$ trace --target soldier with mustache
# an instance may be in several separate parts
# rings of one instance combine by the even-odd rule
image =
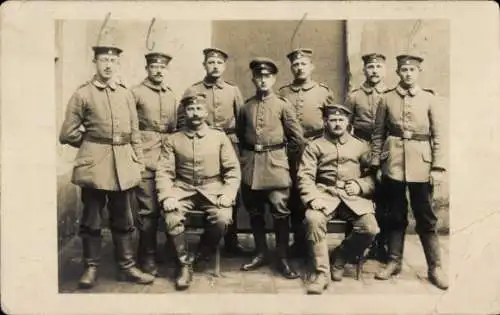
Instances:
[[[137,223],[139,232],[138,262],[142,270],[155,276],[158,270],[156,262],[157,235],[160,212],[160,206],[157,200],[155,178],[156,167],[160,156],[161,147],[169,135],[176,131],[178,106],[176,95],[164,81],[168,65],[172,59],[170,55],[159,51],[145,54],[147,76],[140,84],[132,89],[135,99],[142,140],[142,147],[145,160],[145,169],[142,173],[142,180],[136,191],[136,197],[138,205]]]
[[[348,95],[345,105],[352,111],[351,121],[352,131],[353,135],[366,143],[370,143],[373,132],[376,110],[387,88],[384,83],[386,71],[385,65],[386,57],[379,53],[370,53],[362,56],[362,60],[364,64],[363,71],[365,77],[365,81]],[[386,231],[385,227],[386,215],[385,207],[384,203],[386,199],[381,185],[376,185],[374,200],[376,204],[376,217],[380,228],[380,232],[376,237],[370,252],[368,255],[386,263],[388,258],[387,249]]]
[[[185,95],[189,95],[195,93],[202,93],[206,95],[206,107],[207,113],[206,122],[211,126],[219,129],[225,132],[229,137],[238,156],[239,156],[238,141],[236,134],[237,122],[239,113],[244,101],[239,88],[234,84],[223,79],[227,61],[229,57],[228,53],[218,48],[207,48],[203,50],[204,58],[203,64],[206,74],[202,80],[194,84],[186,90]],[[237,236],[237,214],[239,202],[239,194],[237,200],[233,208],[232,221],[225,236],[224,243],[224,248],[226,253],[233,255],[247,254],[246,250],[240,243]],[[183,125],[184,115],[180,114],[179,125]]]
[[[323,128],[322,109],[325,103],[333,101],[333,92],[325,84],[316,82],[311,78],[315,67],[312,61],[313,50],[308,48],[300,48],[294,50],[287,54],[290,64],[290,68],[294,78],[293,82],[280,88],[278,93],[287,99],[294,107],[297,113],[297,117],[303,129],[305,141],[311,141],[323,135]],[[287,151],[290,164],[290,172],[293,184],[292,185],[289,203],[289,207],[291,212],[291,228],[294,234],[294,242],[290,248],[290,254],[294,257],[301,257],[306,258],[307,245],[303,221],[305,217],[305,207],[302,203],[297,188],[297,176],[298,166],[302,152],[293,149]]]

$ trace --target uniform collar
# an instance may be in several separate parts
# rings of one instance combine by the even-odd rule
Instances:
[[[331,142],[337,144],[335,143],[339,143],[342,145],[346,143],[349,139],[350,136],[349,135],[347,131],[347,129],[343,135],[339,137],[335,137],[331,135],[328,131],[325,132],[326,138]]]
[[[365,93],[370,94],[375,90],[378,94],[380,94],[384,93],[387,89],[387,88],[383,82],[379,82],[377,85],[373,86],[369,85],[366,81],[360,86],[363,91],[365,91]]]
[[[414,86],[409,89],[406,89],[399,84],[396,86],[396,90],[401,96],[405,96],[408,95],[413,97],[414,96],[418,94],[421,90],[421,88],[417,85]]]
[[[262,93],[257,92],[255,96],[257,100],[259,100],[263,101],[267,100],[271,98],[275,95],[273,90],[270,90],[267,94],[263,95]]]
[[[209,83],[208,78],[207,76],[203,79],[203,83],[207,88],[211,88],[215,86],[221,89],[225,86],[225,81],[221,78],[220,77],[214,82],[210,82]]]
[[[295,92],[299,92],[299,90],[307,91],[311,89],[317,85],[317,82],[311,80],[306,83],[299,83],[295,81],[290,85],[290,88]]]
[[[156,84],[155,84],[148,78],[147,78],[143,81],[143,85],[144,85],[156,91],[161,91],[165,92],[167,90],[167,86],[162,82],[160,85]]]
[[[100,89],[104,89],[108,87],[112,90],[116,90],[117,86],[117,82],[113,79],[111,79],[107,82],[98,81],[97,76],[94,76],[92,80],[92,84],[98,88]]]
[[[207,133],[209,129],[208,125],[205,122],[204,124],[200,129],[195,131],[188,128],[189,127],[184,127],[183,132],[190,138],[194,138],[195,134],[198,138],[200,138],[204,137]]]

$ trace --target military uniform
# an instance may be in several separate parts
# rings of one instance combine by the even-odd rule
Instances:
[[[142,138],[142,147],[144,156],[145,168],[142,174],[142,180],[136,191],[136,197],[138,204],[138,214],[137,218],[139,233],[138,260],[143,270],[152,274],[156,274],[157,270],[155,262],[155,257],[157,244],[156,240],[160,210],[156,195],[155,173],[162,145],[170,134],[176,131],[178,104],[176,97],[171,89],[164,83],[158,84],[154,83],[147,77],[142,83],[132,89],[137,110],[140,131]],[[168,55],[161,53],[150,53],[146,55],[147,63],[159,63],[168,64],[172,58]]]
[[[429,270],[429,277],[432,282],[438,282],[438,287],[448,287],[441,280],[441,261],[440,250],[437,232],[437,217],[432,207],[432,185],[430,181],[431,170],[445,170],[442,146],[444,133],[443,127],[444,115],[442,105],[438,103],[433,91],[423,89],[416,85],[410,88],[406,88],[400,83],[393,89],[386,92],[377,112],[372,147],[373,158],[372,163],[375,168],[380,166],[383,175],[382,182],[388,194],[389,228],[389,248],[390,260],[386,270],[378,275],[379,279],[384,280],[392,275],[400,272],[404,246],[405,231],[408,224],[407,214],[408,208],[406,196],[406,188],[408,188],[412,210],[416,221],[416,229],[423,246]],[[397,57],[399,66],[409,64],[421,65],[422,58],[414,56],[403,55]]]
[[[201,93],[206,95],[206,107],[208,114],[206,121],[210,126],[224,131],[230,139],[237,154],[239,157],[238,139],[236,135],[236,125],[239,114],[244,102],[240,89],[236,85],[221,78],[214,80],[207,76],[205,78],[188,88],[184,95],[189,95],[195,93]],[[241,247],[238,242],[237,235],[237,224],[238,198],[237,202],[233,209],[233,222],[230,226],[225,238],[225,246],[228,251],[241,251]],[[227,53],[219,49],[213,48],[208,48],[204,50],[205,59],[213,56],[220,58],[225,61],[228,57]],[[183,114],[178,124],[183,125]]]
[[[186,127],[172,135],[164,144],[161,158],[156,171],[156,183],[158,191],[158,198],[161,203],[172,197],[180,202],[180,207],[174,211],[165,211],[164,216],[167,232],[172,238],[181,267],[181,274],[191,279],[191,259],[187,247],[187,242],[184,232],[185,217],[187,212],[194,209],[206,212],[208,225],[200,240],[204,245],[207,255],[212,254],[231,221],[231,208],[220,206],[217,200],[220,195],[234,201],[239,188],[241,177],[240,166],[230,140],[225,134],[204,124],[199,130],[192,130]],[[194,102],[195,100],[185,100],[184,102]]]
[[[373,132],[376,112],[379,104],[387,88],[383,82],[373,85],[369,83],[368,79],[349,94],[346,100],[345,106],[349,108],[352,112],[351,121],[352,133],[357,138],[370,143]],[[384,192],[382,185],[376,185],[374,196],[374,200],[376,204],[376,211],[377,221],[381,231],[377,236],[372,249],[371,255],[382,261],[387,261],[387,243],[385,229],[387,218],[387,214],[385,204],[387,197]],[[371,63],[381,63],[385,64],[386,59],[384,55],[372,53],[361,56],[365,66]]]
[[[82,238],[85,272],[80,282],[81,287],[91,287],[95,284],[97,267],[100,260],[101,234],[101,214],[107,202],[110,218],[110,222],[116,258],[121,271],[119,275],[137,282],[150,283],[152,279],[144,276],[135,266],[133,256],[131,239],[133,227],[132,205],[134,196],[133,188],[139,184],[141,178],[140,173],[143,167],[140,134],[138,128],[137,114],[131,92],[122,85],[111,80],[106,83],[99,81],[97,76],[78,88],[71,98],[67,106],[65,119],[61,128],[59,139],[62,144],[68,144],[78,149],[71,182],[82,187],[83,214],[80,223],[80,234]],[[118,55],[122,51],[118,47],[94,47],[96,56],[101,54]]]
[[[323,135],[323,130],[322,107],[328,102],[332,102],[334,98],[333,93],[325,84],[309,80],[305,83],[295,79],[293,82],[280,88],[278,93],[290,102],[296,110],[297,117],[302,127],[306,141],[311,141]],[[294,246],[296,249],[294,254],[305,254],[305,233],[302,229],[305,212],[305,208],[300,199],[299,193],[297,189],[296,175],[298,170],[298,165],[300,161],[301,152],[296,150],[291,150],[287,153],[290,165],[290,172],[292,180],[292,185],[289,203],[289,208],[291,212],[291,226],[294,233]],[[305,57],[310,58],[313,53],[311,49],[301,48],[290,52],[287,56],[291,63],[297,59]]]
[[[238,127],[238,137],[240,141],[242,172],[242,198],[249,215],[258,254],[251,263],[243,266],[242,270],[250,270],[262,266],[267,249],[264,216],[263,210],[266,203],[270,204],[271,213],[274,218],[278,255],[285,270],[284,275],[295,277],[295,272],[291,272],[286,260],[289,235],[289,226],[288,219],[290,212],[287,206],[291,184],[290,169],[285,146],[295,150],[301,150],[303,143],[303,132],[292,105],[285,99],[276,95],[271,91],[264,92],[258,91],[256,95],[247,100],[241,111]],[[277,68],[274,62],[266,58],[257,58],[250,63],[250,67],[254,73],[264,73],[277,74]]]
[[[315,271],[319,274],[327,274],[330,269],[328,246],[326,239],[328,221],[333,218],[337,218],[348,221],[354,226],[353,230],[335,250],[334,267],[342,271],[346,262],[360,256],[378,232],[378,227],[374,215],[374,207],[371,198],[375,186],[374,179],[367,173],[370,165],[370,145],[350,135],[347,131],[341,137],[335,137],[326,131],[324,136],[309,143],[304,150],[298,173],[298,186],[303,203],[308,206],[305,223],[307,228],[308,239],[312,245],[313,258]],[[345,189],[346,183],[352,181],[357,183],[361,191],[359,195],[349,195]],[[322,200],[329,206],[325,209],[317,210],[312,208],[310,203],[315,200]],[[339,108],[347,113],[350,113],[343,107],[333,105],[329,111]]]

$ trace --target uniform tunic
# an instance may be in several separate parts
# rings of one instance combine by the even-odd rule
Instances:
[[[445,169],[442,148],[442,141],[444,134],[444,115],[442,105],[438,103],[434,94],[417,86],[407,90],[400,85],[386,92],[378,108],[375,123],[372,147],[373,158],[372,163],[375,167],[381,165],[383,174],[394,180],[408,182],[428,182],[431,168]],[[400,135],[404,133],[409,136],[413,134],[428,136],[430,140],[423,140],[403,139]]]
[[[166,139],[169,134],[175,132],[177,127],[177,120],[178,102],[172,90],[164,84],[158,85],[153,84],[149,79],[145,79],[141,84],[131,89],[135,98],[140,130],[142,138],[142,147],[145,161],[146,171],[143,177],[150,178],[154,177],[154,173],[160,154],[162,144]]]
[[[279,90],[279,94],[287,99],[294,107],[297,113],[297,117],[303,129],[305,138],[309,138],[309,134],[316,132],[323,129],[322,109],[327,100],[332,101],[333,99],[333,92],[324,84],[312,81],[305,84],[299,85],[292,83],[282,87]]]
[[[248,148],[257,145],[278,145],[286,142],[290,150],[301,150],[304,142],[303,131],[292,105],[285,99],[269,92],[266,96],[257,95],[249,99],[242,108],[238,126],[238,136],[242,150],[241,154],[242,174],[242,182],[254,190],[275,189],[288,188],[291,184],[288,159],[285,147],[265,152],[257,152]]]
[[[347,98],[345,106],[346,105],[352,112],[351,124],[354,130],[358,131],[360,134],[360,138],[366,141],[370,141],[373,130],[376,112],[379,104],[384,93],[387,90],[384,84],[380,83],[373,87],[369,86],[365,81],[359,88],[352,91]]]
[[[141,177],[140,173],[142,168],[141,136],[139,132],[136,108],[132,94],[123,86],[114,82],[103,83],[94,79],[79,87],[71,98],[67,107],[65,119],[61,128],[59,139],[62,144],[68,144],[79,149],[76,158],[72,178],[73,183],[82,187],[112,191],[121,191],[129,189],[137,185],[140,181]],[[130,137],[130,143],[122,145],[105,144],[88,141],[89,136],[96,138],[114,139],[126,137]]]
[[[330,215],[342,201],[357,215],[361,215],[374,212],[373,202],[369,198],[374,189],[374,179],[370,176],[366,176],[363,171],[367,169],[370,163],[370,148],[368,144],[346,133],[337,140],[326,134],[307,145],[303,154],[298,173],[298,187],[303,201],[306,205],[315,199],[323,199],[330,205],[325,214]],[[361,195],[349,196],[344,189],[345,183],[352,180],[359,184],[361,191]]]
[[[234,201],[239,187],[241,176],[239,163],[229,138],[221,131],[206,126],[200,130],[192,131],[185,128],[170,136],[164,145],[161,158],[156,171],[156,181],[159,201],[162,201],[170,197],[178,199],[184,199],[199,193],[215,204],[219,195],[224,195]]]
[[[184,95],[190,95],[193,93],[204,93],[206,96],[206,105],[208,116],[206,120],[209,125],[224,130],[228,135],[233,143],[237,143],[238,140],[235,134],[236,128],[237,118],[244,101],[239,88],[231,83],[220,79],[214,83],[207,82],[206,80],[199,81],[189,88],[187,90]],[[182,117],[180,124],[184,124],[184,120]]]

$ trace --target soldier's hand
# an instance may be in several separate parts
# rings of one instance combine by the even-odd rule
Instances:
[[[170,212],[176,210],[180,207],[179,201],[175,198],[168,198],[163,201],[163,207],[165,211]]]
[[[430,181],[431,185],[437,186],[438,185],[443,181],[444,171],[440,170],[431,170],[430,175]]]
[[[220,195],[217,200],[217,206],[227,208],[227,207],[231,207],[233,203],[230,199],[223,195]]]
[[[359,195],[361,191],[361,187],[359,185],[356,181],[350,181],[346,183],[345,187],[345,191],[346,191],[348,195]]]
[[[327,205],[323,200],[319,199],[315,199],[310,202],[311,209],[312,208],[314,210],[325,210],[327,209]]]

